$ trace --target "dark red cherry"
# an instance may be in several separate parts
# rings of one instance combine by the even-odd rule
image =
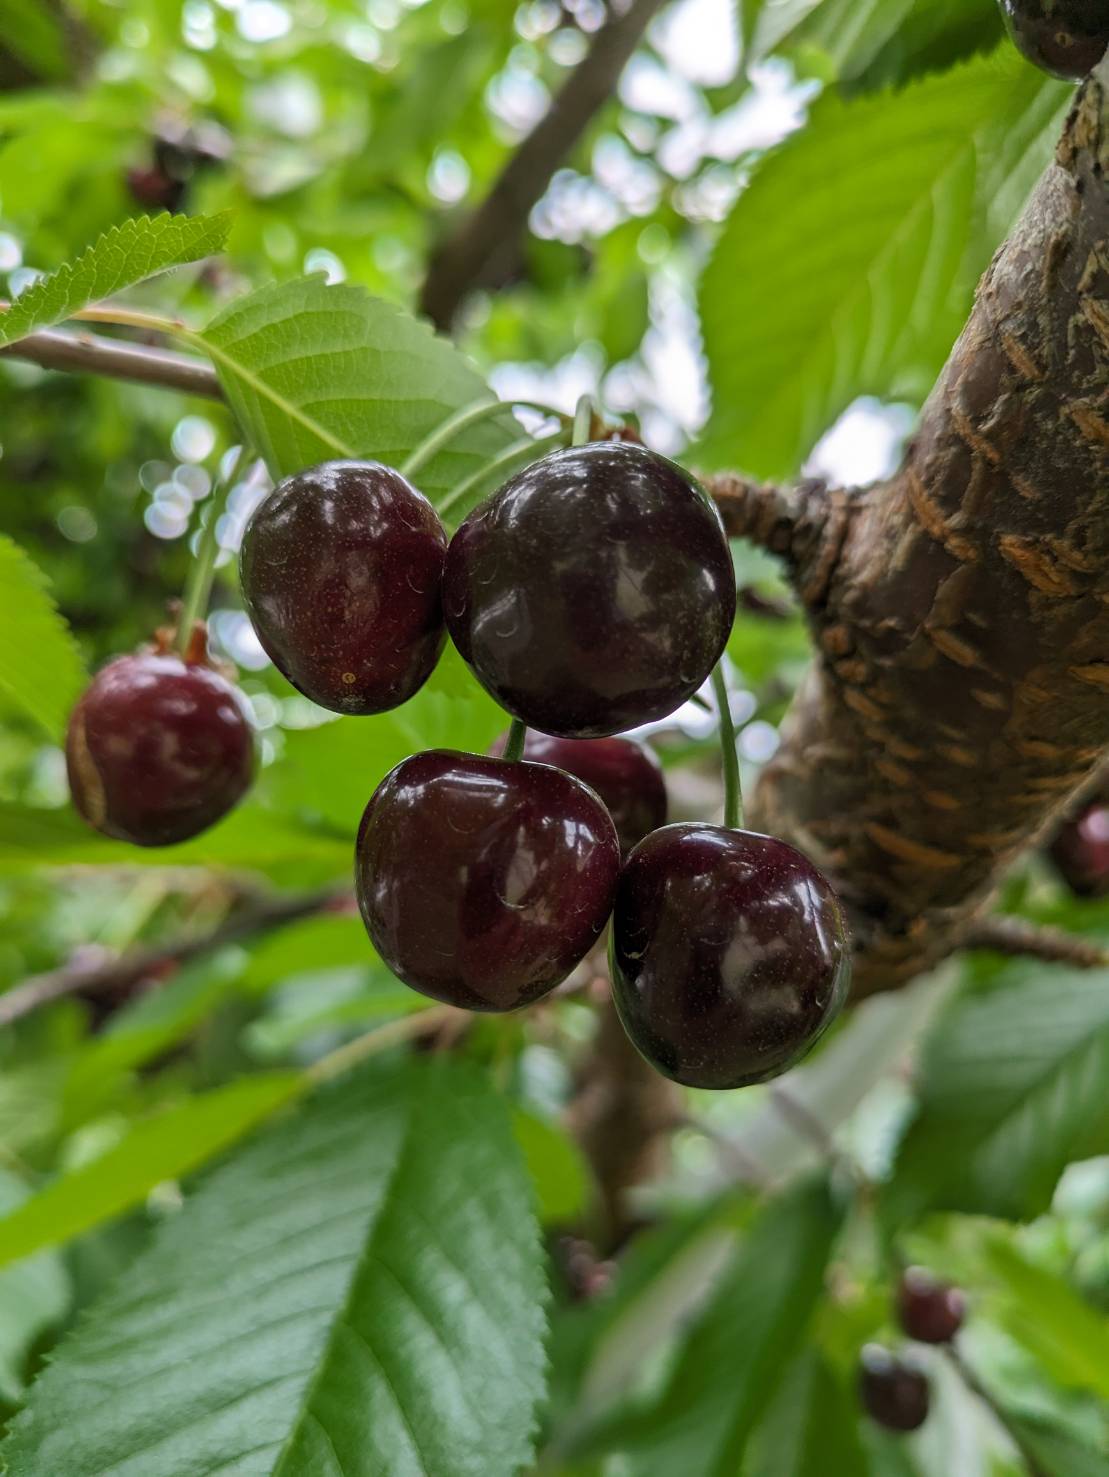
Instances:
[[[129,192],[136,203],[151,211],[178,211],[182,203],[186,187],[183,181],[166,173],[162,168],[156,165],[146,167],[135,166],[127,170],[125,178]]]
[[[371,714],[397,707],[413,695],[432,673],[445,641],[439,594],[447,539],[433,506],[395,470],[372,462],[332,461],[291,476],[278,485],[253,513],[244,534],[239,565],[244,601],[260,641],[272,661],[296,688],[319,704],[342,714]]]
[[[474,1011],[507,1011],[534,1002],[559,984],[597,941],[609,917],[620,862],[619,845],[611,818],[597,797],[576,778],[548,766],[439,750],[420,753],[403,761],[381,783],[364,811],[356,846],[355,889],[368,934],[390,969],[411,987],[438,1000]]]
[[[142,846],[162,846],[187,840],[214,824],[234,806],[250,785],[254,768],[254,738],[237,691],[211,667],[173,654],[151,652],[118,657],[100,671],[75,707],[69,722],[66,741],[67,772],[74,806],[89,823],[104,834]]]
[[[1100,62],[1109,46],[1109,8],[1104,0],[1001,0],[1001,7],[1012,39],[1024,56],[1038,67],[1056,76],[1077,80],[1087,75]]]
[[[444,610],[452,639],[481,682],[506,710],[541,732],[575,738],[606,736],[664,716],[690,697],[710,673],[728,640],[736,603],[733,565],[719,516],[704,492],[677,466],[636,445],[606,442],[557,451],[518,474],[464,521],[450,544],[444,578]]]
[[[1099,897],[1109,895],[1109,804],[1100,799],[1076,817],[1065,821],[1056,834],[1050,847],[1050,856],[1061,875],[1073,892],[1080,896]]]
[[[860,1355],[859,1388],[861,1402],[868,1415],[878,1424],[890,1430],[902,1433],[914,1431],[923,1425],[929,1413],[930,1391],[928,1379],[922,1370],[877,1344],[867,1344]]]
[[[962,1291],[937,1278],[925,1268],[911,1267],[904,1272],[899,1282],[897,1294],[897,1310],[902,1329],[911,1339],[930,1344],[943,1344],[953,1339],[962,1326],[966,1312],[966,1300]]]
[[[839,902],[826,879],[803,854],[782,841],[749,832],[683,822],[659,829],[634,848],[620,876],[613,921],[613,995],[623,1024],[638,1051],[663,1074],[689,1087],[733,1089],[774,1078],[800,1059],[825,1031],[843,1002],[850,974],[846,925]]]
[[[558,738],[528,730],[523,757],[535,762],[552,765],[576,776],[595,790],[612,816],[624,854],[651,832],[666,823],[667,794],[660,764],[652,752],[636,741],[620,737],[580,740]],[[502,734],[490,752],[502,754],[508,736]]]

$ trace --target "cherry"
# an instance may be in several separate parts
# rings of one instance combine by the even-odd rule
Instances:
[[[523,756],[529,760],[554,766],[574,775],[596,791],[612,816],[624,855],[651,831],[665,824],[668,802],[661,767],[651,751],[635,741],[620,737],[580,740],[558,738],[528,730]],[[501,755],[508,736],[502,734],[490,751]]]
[[[126,171],[125,180],[129,192],[134,202],[147,210],[177,212],[182,205],[185,191],[185,182],[168,174],[156,164],[149,166],[133,166]]]
[[[519,473],[464,521],[451,542],[444,575],[444,610],[452,639],[483,685],[507,711],[545,733],[574,738],[601,737],[665,716],[693,694],[712,670],[727,641],[735,611],[735,581],[729,550],[718,514],[704,492],[677,466],[634,444],[605,442],[557,451]]]
[[[435,749],[405,759],[383,780],[365,809],[356,844],[355,888],[368,934],[387,965],[411,987],[440,1001],[471,1010],[506,1011],[530,1004],[558,985],[596,942],[609,917],[620,863],[619,845],[613,823],[598,798],[577,779],[549,766]]]
[[[447,539],[434,507],[395,470],[373,462],[332,461],[286,478],[256,509],[245,530],[239,562],[244,602],[263,648],[294,687],[322,706],[346,714],[375,714],[402,704],[420,688],[434,668],[445,641],[440,602],[440,584]]]
[[[1038,67],[1056,76],[1078,80],[1087,75],[1100,62],[1109,46],[1109,13],[1104,0],[1001,0],[1002,10],[1013,41],[1025,57]]]
[[[1050,846],[1050,856],[1064,880],[1076,895],[1097,897],[1109,895],[1109,803],[1100,800],[1085,809],[1080,815],[1065,822],[1057,832]]]
[[[951,1341],[962,1327],[966,1311],[966,1301],[962,1291],[938,1279],[925,1268],[911,1267],[905,1271],[899,1282],[897,1294],[897,1308],[901,1327],[909,1337],[922,1343],[941,1344]]]
[[[100,671],[77,704],[70,719],[66,739],[66,764],[75,809],[99,832],[142,846],[162,846],[184,841],[210,827],[233,807],[250,785],[254,768],[253,734],[236,689],[191,652],[186,658],[162,650],[118,657]]]
[[[688,1087],[736,1089],[777,1076],[804,1055],[824,1032],[842,1004],[850,974],[846,927],[842,910],[828,882],[801,852],[775,838],[697,823],[679,823],[659,829],[636,846],[625,864],[617,891],[613,927],[613,995],[622,1021],[634,1045],[659,1072]]]
[[[859,1393],[864,1409],[876,1423],[890,1430],[906,1433],[916,1430],[923,1425],[929,1413],[930,1391],[928,1379],[922,1370],[877,1344],[867,1344],[860,1356]]]

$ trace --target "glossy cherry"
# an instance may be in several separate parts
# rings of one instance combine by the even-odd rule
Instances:
[[[802,1057],[830,1024],[845,998],[850,972],[846,926],[841,907],[827,880],[802,853],[782,841],[749,832],[683,822],[659,829],[634,848],[620,876],[613,921],[613,996],[623,1024],[635,1046],[661,1073],[689,1087],[733,1089],[776,1077]]]
[[[1109,45],[1109,11],[1104,0],[1001,0],[1001,7],[1011,36],[1018,48],[1034,65],[1056,76],[1077,80],[1089,74],[1103,57]]]
[[[518,474],[465,520],[451,542],[444,575],[444,608],[451,637],[481,683],[509,712],[543,733],[579,738],[607,736],[664,716],[688,699],[707,677],[725,646],[735,613],[735,581],[729,549],[718,514],[704,492],[677,466],[636,445],[606,442],[556,451]]]
[[[1109,895],[1109,802],[1099,800],[1062,825],[1052,841],[1049,854],[1060,874],[1073,892],[1078,896],[1100,897]]]
[[[508,1011],[536,1001],[560,983],[596,942],[609,918],[620,862],[619,844],[612,821],[599,799],[577,779],[550,766],[437,750],[408,757],[383,780],[366,808],[357,837],[355,879],[361,913],[371,940],[392,971],[413,988],[440,1001],[471,1010]]]
[[[961,1290],[937,1278],[924,1267],[909,1267],[899,1280],[897,1292],[897,1312],[902,1329],[911,1339],[928,1344],[943,1344],[951,1341],[962,1327],[966,1312],[966,1299]]]
[[[653,753],[643,745],[633,740],[619,737],[579,740],[558,738],[528,730],[523,757],[534,762],[552,765],[576,776],[596,791],[608,810],[616,827],[622,850],[625,854],[650,832],[665,824],[668,802],[661,767]],[[502,734],[490,752],[502,754],[508,736]]]
[[[345,714],[374,714],[402,704],[422,686],[435,666],[445,641],[439,593],[447,539],[433,506],[395,470],[372,462],[331,461],[285,479],[255,510],[244,533],[239,566],[244,600],[260,642],[277,667],[300,691],[324,707]]]
[[[201,660],[188,660],[168,652],[148,652],[118,657],[101,670],[72,711],[66,738],[66,764],[73,802],[82,817],[104,834],[142,846],[162,846],[184,841],[210,827],[233,807],[250,785],[254,770],[254,737],[236,689]]]
[[[927,1377],[923,1371],[880,1345],[867,1344],[860,1355],[859,1392],[864,1409],[876,1423],[892,1431],[903,1433],[915,1431],[923,1425],[929,1413],[930,1403],[930,1389]]]

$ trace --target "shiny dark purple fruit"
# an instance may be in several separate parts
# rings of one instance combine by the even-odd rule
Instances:
[[[1078,896],[1097,897],[1109,896],[1109,803],[1101,798],[1076,816],[1065,821],[1058,830],[1051,844],[1049,854],[1058,871],[1072,891]]]
[[[399,978],[426,996],[473,1011],[508,1011],[534,1002],[559,984],[597,941],[609,917],[620,864],[619,844],[611,818],[597,797],[576,778],[548,766],[435,749],[405,759],[382,781],[365,810],[356,845],[355,888],[367,932],[382,958]]]
[[[243,599],[261,644],[280,671],[300,691],[327,709],[346,714],[373,714],[393,708],[407,701],[431,675],[446,640],[441,609],[441,582],[447,539],[433,506],[395,470],[372,462],[332,461],[287,478],[255,510],[244,533],[240,559]]]
[[[66,738],[66,764],[74,807],[97,831],[142,846],[163,846],[187,840],[213,825],[234,806],[250,785],[254,770],[254,738],[237,691],[212,668],[171,654],[143,653],[118,657],[101,670],[72,711]]]
[[[595,790],[612,816],[624,854],[650,833],[666,823],[668,801],[661,767],[652,752],[636,741],[620,737],[580,740],[559,738],[528,730],[523,757],[534,762],[552,765],[576,776]],[[508,735],[503,735],[492,748],[493,753],[502,754]]]
[[[930,1405],[930,1389],[927,1377],[922,1370],[877,1344],[867,1344],[860,1355],[859,1390],[861,1402],[868,1415],[878,1424],[891,1431],[907,1433],[920,1429],[928,1417]]]
[[[451,638],[482,684],[507,711],[543,733],[578,738],[607,736],[667,715],[693,694],[711,672],[729,637],[736,606],[734,571],[719,515],[703,491],[677,466],[636,445],[608,442],[557,451],[518,474],[464,521],[450,544],[444,578],[444,608]]]
[[[1090,73],[1103,58],[1109,45],[1109,7],[1104,0],[999,0],[1012,39],[1024,56],[1039,68],[1059,77],[1078,80]]]
[[[612,933],[614,1000],[627,1033],[642,1055],[664,1075],[689,1087],[730,1090],[776,1077],[804,1056],[828,1027],[843,1002],[850,976],[847,930],[842,909],[827,880],[803,854],[779,839],[697,823],[680,823],[657,830],[634,849],[624,866],[617,892]]]
[[[911,1338],[919,1342],[937,1344],[949,1343],[962,1327],[966,1313],[966,1299],[961,1290],[937,1278],[925,1268],[911,1266],[903,1274],[899,1282],[897,1294],[897,1311],[902,1330]]]

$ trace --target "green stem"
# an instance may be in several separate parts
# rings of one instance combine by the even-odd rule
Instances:
[[[515,762],[522,758],[527,735],[527,726],[520,720],[513,717],[511,724],[507,741],[503,753],[503,759]]]
[[[195,556],[184,591],[176,641],[178,652],[184,656],[189,646],[194,625],[207,609],[219,551],[218,524],[237,470],[249,461],[248,449],[243,446],[224,476],[218,481],[210,501]]]
[[[470,405],[448,417],[420,443],[399,468],[402,475],[410,479],[426,465],[445,447],[465,430],[517,405],[535,411],[564,423],[567,418],[559,412],[543,404],[524,400],[507,402],[493,400]]]
[[[719,718],[723,773],[725,790],[725,808],[724,825],[730,829],[742,828],[744,822],[742,793],[735,730],[731,714],[729,694],[722,664],[718,664],[712,674],[712,684]]]
[[[579,398],[575,411],[573,427],[572,445],[576,447],[587,444],[591,439],[591,434],[594,410],[594,402],[591,395],[585,394]]]
[[[533,460],[564,442],[564,432],[560,431],[549,436],[537,439],[528,437],[514,443],[497,457],[485,464],[476,472],[456,485],[448,495],[438,506],[440,516],[444,515],[490,477],[508,470],[525,457]]]

